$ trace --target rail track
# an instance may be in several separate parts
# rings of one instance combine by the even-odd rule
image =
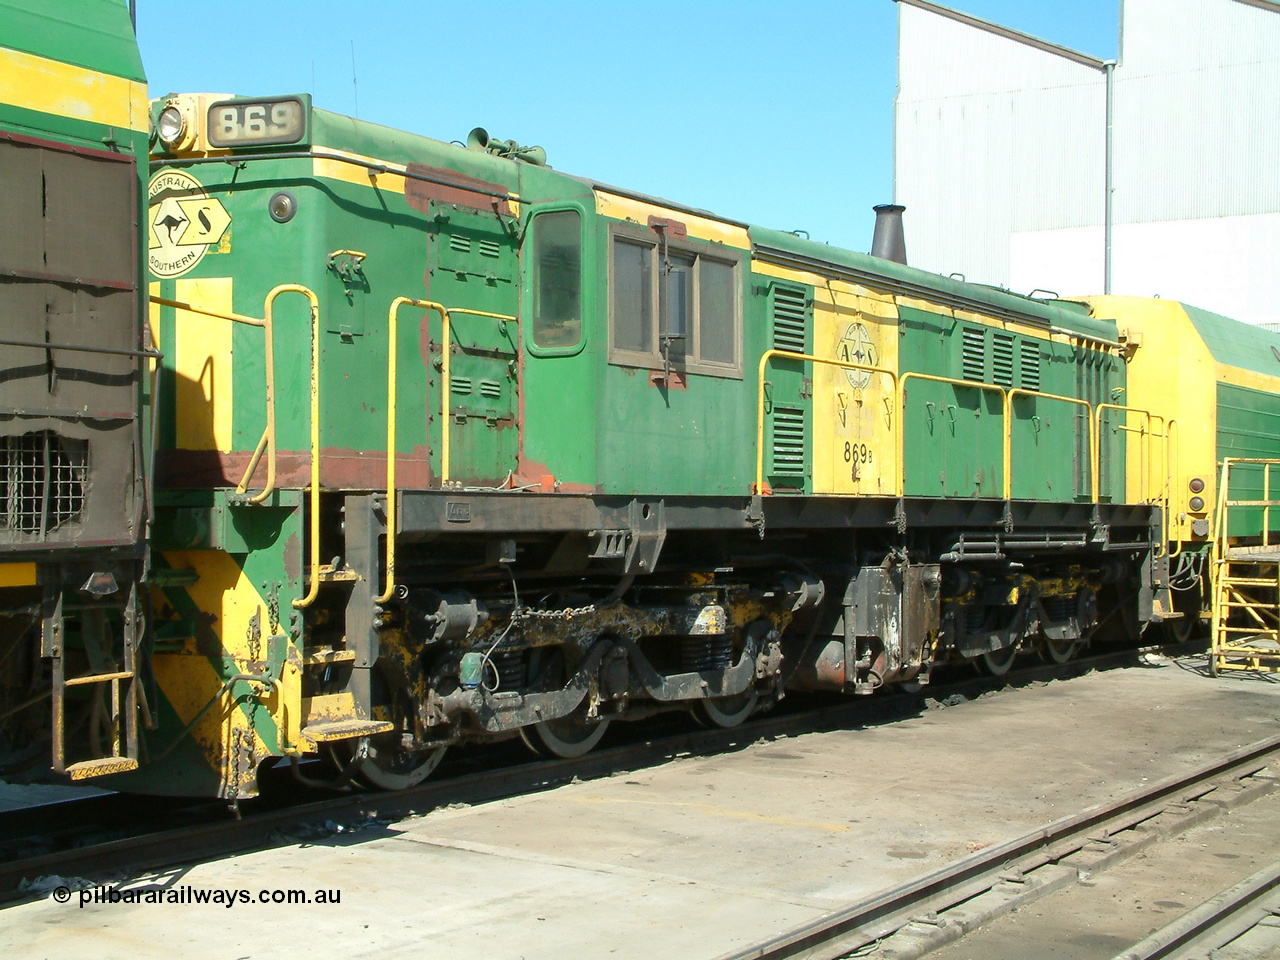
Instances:
[[[303,802],[246,804],[242,817],[229,818],[225,804],[175,802],[170,798],[124,798],[106,795],[0,814],[0,837],[11,838],[0,849],[0,901],[32,895],[18,891],[20,880],[52,875],[101,879],[289,842],[341,828],[401,818],[453,803],[472,804],[544,790],[574,779],[591,779],[659,764],[681,756],[709,755],[742,748],[761,740],[886,723],[919,715],[930,700],[948,705],[970,700],[989,692],[1080,675],[1093,670],[1130,666],[1151,653],[1175,656],[1204,650],[1204,642],[1191,642],[1112,651],[1057,664],[1021,665],[1005,677],[970,677],[940,681],[913,693],[822,702],[794,709],[801,696],[788,697],[788,709],[762,715],[732,729],[690,730],[682,720],[659,726],[656,738],[653,723],[634,728],[635,740],[569,760],[516,761],[514,750],[487,755],[495,765],[477,770],[478,750],[447,768],[444,764],[433,779],[415,788],[394,793],[350,792],[315,801],[313,790]],[[22,851],[24,836],[34,842],[69,831],[73,848],[6,857],[4,849]],[[196,821],[174,826],[180,816]]]
[[[987,921],[1116,864],[1165,837],[1175,835],[1279,786],[1280,778],[1268,770],[1280,756],[1280,736],[1274,736],[1227,754],[1189,773],[1171,777],[1123,797],[1058,820],[1018,838],[993,846],[893,889],[859,901],[761,943],[723,955],[719,960],[783,960],[789,958],[824,960],[855,956],[918,957],[953,941]],[[1145,960],[1174,956],[1155,943],[1122,954],[1118,960]],[[1270,889],[1280,883],[1279,873],[1273,878],[1255,878],[1254,887]],[[1187,921],[1186,929],[1204,929],[1210,908],[1206,904],[1196,926]],[[1225,916],[1231,912],[1225,906],[1219,912]]]
[[[1113,960],[1253,960],[1280,955],[1280,862],[1275,862],[1198,906],[1117,956]]]

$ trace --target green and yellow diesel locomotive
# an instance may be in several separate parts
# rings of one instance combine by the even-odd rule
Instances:
[[[150,120],[145,78],[127,5],[119,0],[70,0],[54,5],[23,0],[0,0],[0,774],[51,758],[53,770],[78,778],[108,775],[137,767],[139,721],[146,723],[145,578],[150,501],[146,374],[152,355],[144,336],[145,290],[142,234]]]
[[[380,787],[405,787],[426,777],[449,745],[521,735],[538,752],[571,757],[592,748],[611,721],[688,708],[705,723],[732,726],[793,688],[870,692],[887,683],[926,681],[933,664],[975,660],[1000,673],[1023,648],[1063,660],[1096,634],[1135,635],[1146,622],[1173,615],[1168,542],[1208,543],[1169,518],[1179,435],[1164,412],[1132,402],[1129,368],[1141,350],[1107,305],[1039,301],[949,279],[557,172],[539,151],[475,130],[464,148],[314,109],[308,97],[168,96],[153,105],[159,142],[148,196],[153,338],[165,357],[160,369],[153,593],[158,730],[146,739],[154,760],[119,784],[132,789],[252,796],[262,762],[322,754]]]

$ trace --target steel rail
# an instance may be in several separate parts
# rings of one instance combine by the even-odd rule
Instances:
[[[1043,664],[1018,669],[1001,678],[980,676],[930,686],[913,695],[889,698],[862,698],[793,713],[758,717],[734,728],[692,731],[596,751],[577,759],[537,760],[444,779],[434,779],[412,789],[387,793],[356,793],[260,812],[245,812],[244,818],[169,829],[0,864],[0,901],[23,895],[15,891],[20,879],[52,874],[75,876],[116,873],[124,869],[149,869],[196,861],[203,857],[281,844],[280,830],[330,820],[401,817],[457,802],[478,803],[549,789],[577,778],[586,780],[659,764],[679,756],[712,755],[746,747],[762,739],[793,736],[875,722],[892,722],[918,715],[920,701],[964,694],[971,701],[988,690],[1015,689],[1021,684],[1084,674],[1098,668],[1126,666],[1145,653],[1159,651],[1169,655],[1202,651],[1205,643],[1193,642],[1132,648],[1074,659],[1063,665]],[[23,814],[24,822],[31,822],[33,814]]]
[[[1276,904],[1265,907],[1257,902],[1280,886],[1280,861],[1273,863],[1189,911],[1117,956],[1113,960],[1154,960],[1183,955],[1183,948],[1195,947],[1195,955],[1213,956],[1216,951],[1256,926],[1259,920],[1272,915]]]
[[[1153,817],[1165,803],[1188,792],[1205,781],[1255,765],[1263,758],[1280,751],[1280,736],[1273,736],[1228,753],[1188,773],[1177,774],[1113,801],[1100,804],[974,854],[894,888],[859,901],[758,944],[720,956],[717,960],[780,960],[803,957],[838,956],[860,946],[850,938],[871,944],[898,930],[928,901],[930,910],[943,910],[973,897],[973,882],[984,875],[995,876],[1010,870],[1031,869],[1059,860],[1078,850],[1105,824],[1108,835]]]

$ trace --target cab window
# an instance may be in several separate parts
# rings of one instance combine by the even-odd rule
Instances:
[[[581,218],[577,211],[565,210],[538,214],[533,220],[533,312],[531,329],[533,344],[543,348],[568,348],[578,345],[582,335]]]

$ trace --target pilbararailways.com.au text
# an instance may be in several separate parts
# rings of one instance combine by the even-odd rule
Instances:
[[[123,889],[109,886],[99,886],[76,891],[79,908],[95,904],[131,904],[218,905],[229,909],[237,905],[282,905],[339,904],[341,900],[341,889],[269,889],[253,890],[236,888],[216,889],[204,889],[185,884],[169,888],[145,887]],[[72,896],[68,887],[57,887],[51,896],[60,903],[68,903]]]

